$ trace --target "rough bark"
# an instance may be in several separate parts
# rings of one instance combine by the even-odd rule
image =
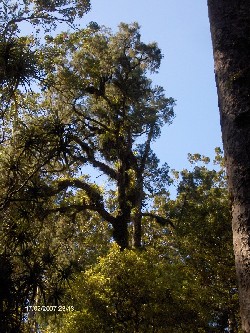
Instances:
[[[142,219],[141,206],[141,202],[136,208],[136,212],[133,217],[133,246],[138,249],[139,248],[141,248],[142,244]]]
[[[232,201],[232,221],[233,235],[236,269],[239,287],[240,307],[243,332],[250,333],[250,5],[249,0],[208,0],[208,6],[214,57],[216,82],[217,86],[223,143],[225,154],[229,188]]]

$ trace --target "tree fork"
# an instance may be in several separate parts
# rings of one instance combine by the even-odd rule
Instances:
[[[214,58],[216,83],[218,92],[218,96],[223,143],[225,154],[229,189],[232,200],[232,222],[233,236],[236,270],[239,287],[239,295],[242,324],[243,333],[250,333],[250,6],[248,0],[239,1],[229,0],[208,0],[208,6]]]

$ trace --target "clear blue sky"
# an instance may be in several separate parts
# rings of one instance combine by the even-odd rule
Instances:
[[[214,80],[212,50],[206,2],[205,0],[149,0],[92,0],[92,10],[81,20],[84,27],[88,22],[95,21],[101,25],[105,25],[115,30],[120,22],[130,23],[137,21],[141,26],[142,40],[146,42],[156,41],[164,54],[164,58],[158,75],[154,78],[154,82],[164,87],[166,91],[166,95],[174,98],[178,101],[175,109],[176,117],[172,125],[164,128],[161,138],[154,145],[154,150],[163,162],[167,162],[171,168],[180,169],[188,166],[187,153],[199,153],[213,157],[215,146],[221,146],[221,137],[216,89]]]

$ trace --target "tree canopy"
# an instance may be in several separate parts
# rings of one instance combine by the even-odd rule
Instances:
[[[43,60],[48,73],[42,83],[45,91],[40,94],[31,94],[19,102],[18,111],[23,120],[14,131],[16,149],[23,151],[42,165],[44,174],[50,175],[43,187],[44,195],[57,197],[72,187],[78,192],[78,200],[74,203],[57,201],[51,211],[96,211],[102,219],[112,225],[114,238],[123,249],[129,246],[128,227],[129,223],[134,223],[134,246],[141,246],[141,217],[149,212],[145,209],[147,198],[156,193],[165,191],[168,179],[168,165],[159,166],[159,161],[151,149],[151,144],[160,134],[161,126],[172,121],[174,100],[164,96],[163,87],[153,87],[147,73],[156,71],[160,64],[161,54],[156,44],[145,44],[140,41],[139,26],[122,24],[118,33],[114,35],[106,29],[90,28],[66,36],[62,33],[54,39],[50,38],[48,44],[44,49]],[[98,170],[107,177],[113,191],[112,201],[107,202],[108,195],[82,175],[87,164]],[[168,224],[168,219],[164,216],[161,221]],[[51,56],[54,60],[51,65]]]

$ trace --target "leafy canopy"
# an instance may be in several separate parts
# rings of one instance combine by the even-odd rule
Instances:
[[[30,113],[26,100],[25,109],[21,108],[25,121],[25,126],[20,126],[18,140],[35,156],[44,150],[52,157],[48,163],[50,172],[53,176],[47,191],[54,195],[73,187],[82,193],[82,201],[75,205],[75,209],[96,211],[104,220],[111,224],[114,230],[114,239],[123,247],[129,247],[128,224],[132,222],[140,227],[142,215],[148,213],[142,209],[146,206],[147,198],[155,192],[164,192],[168,183],[168,165],[159,166],[159,161],[151,148],[151,143],[160,136],[161,126],[172,121],[174,100],[165,97],[163,87],[154,86],[148,76],[150,72],[155,72],[159,67],[162,56],[156,43],[144,44],[141,40],[139,27],[136,23],[131,25],[121,24],[118,31],[115,35],[108,29],[92,25],[88,28],[74,33],[62,33],[54,38],[47,37],[48,44],[44,49],[41,58],[47,74],[42,84],[43,92],[29,97],[28,102],[33,106]],[[116,192],[111,208],[107,201],[108,195],[86,179],[79,177],[87,164],[105,175]],[[56,162],[60,164],[63,172],[58,171],[52,166]],[[58,201],[57,210],[66,209],[66,203],[61,207]],[[72,209],[72,205],[68,204],[68,209]]]

